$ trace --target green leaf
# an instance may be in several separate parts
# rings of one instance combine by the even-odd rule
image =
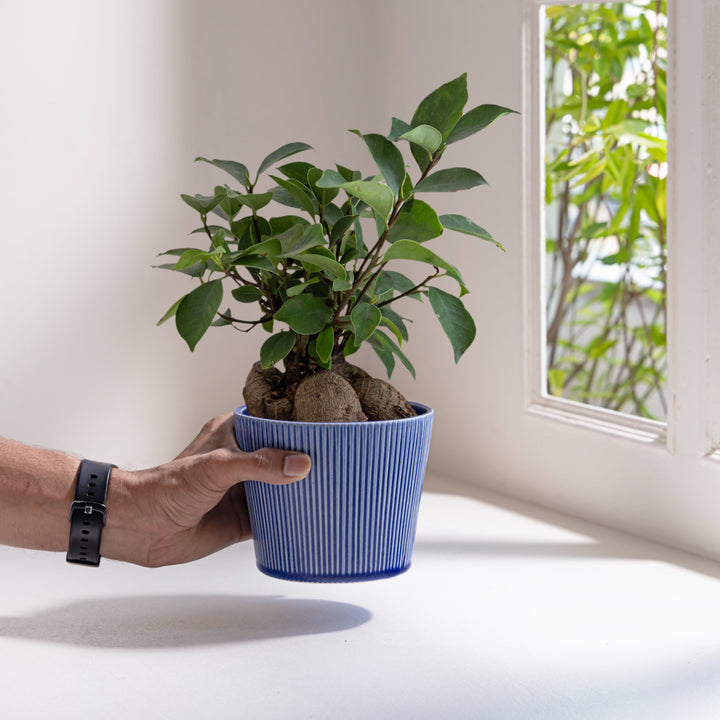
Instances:
[[[351,289],[353,284],[350,280],[346,279],[337,278],[333,280],[332,289],[333,292],[345,292]]]
[[[320,179],[315,182],[316,186],[320,188],[340,188],[348,181],[345,177],[335,170],[329,169],[324,171]]]
[[[177,330],[192,352],[205,333],[213,320],[222,300],[223,292],[222,281],[218,279],[201,285],[181,299],[175,316]]]
[[[184,194],[180,194],[183,201],[202,215],[205,216],[215,208],[223,198],[214,195],[212,196],[205,196],[198,194],[192,196]]]
[[[377,342],[384,350],[388,351],[399,358],[402,363],[415,379],[415,370],[412,364],[394,341],[378,329],[369,340],[372,347]],[[390,377],[391,370],[388,370],[388,376]],[[382,358],[378,352],[378,355]]]
[[[308,294],[303,294],[286,301],[280,309],[274,314],[274,319],[288,324],[297,334],[309,335],[318,333],[333,319],[333,312],[321,299]]]
[[[382,314],[380,309],[371,303],[361,302],[352,309],[350,316],[355,336],[355,340],[356,344],[360,344],[373,334],[375,330],[382,320]]]
[[[424,242],[442,235],[443,226],[434,209],[429,204],[414,198],[407,201],[402,207],[395,222],[388,232],[387,240],[391,243],[401,239],[410,239],[419,242]]]
[[[384,305],[381,309],[383,316],[383,324],[393,323],[392,325],[400,334],[399,343],[401,340],[408,341],[408,331],[404,321],[406,320],[401,316],[388,305]]]
[[[334,333],[332,325],[327,325],[317,336],[315,348],[318,358],[323,364],[327,364],[331,359],[334,346]]]
[[[306,218],[296,215],[286,215],[284,216],[274,217],[269,220],[270,233],[275,236],[279,236],[287,230],[294,226],[298,225],[304,227],[308,226],[310,223]]]
[[[304,265],[324,270],[334,277],[343,280],[347,277],[345,267],[336,260],[328,250],[327,254],[319,252],[322,248],[317,248],[317,252],[310,251],[293,255],[294,259],[300,262]]]
[[[315,166],[310,163],[302,161],[297,161],[278,167],[279,172],[280,171],[289,178],[294,179],[304,184],[307,182],[308,172],[315,167]]]
[[[392,120],[390,132],[387,137],[391,142],[395,142],[400,139],[401,136],[411,130],[411,125],[393,116]]]
[[[321,224],[303,225],[296,224],[275,238],[281,243],[281,251],[278,257],[295,257],[299,254],[305,252],[311,248],[324,245],[324,241]]]
[[[273,198],[273,191],[269,191],[264,193],[243,195],[237,195],[236,198],[241,204],[248,207],[255,212],[266,206]]]
[[[296,336],[294,332],[288,331],[283,331],[273,335],[264,342],[260,351],[261,364],[263,369],[267,369],[285,358],[294,347],[296,340]]]
[[[379,339],[380,334],[378,333],[370,338],[369,339],[369,343],[380,359],[385,367],[387,372],[388,378],[391,378],[395,365],[395,358],[393,353],[390,348]]]
[[[343,183],[342,188],[347,192],[363,201],[379,214],[383,219],[387,220],[392,210],[395,200],[393,192],[387,185],[375,180],[373,181],[357,181]]]
[[[171,318],[174,317],[181,302],[182,302],[182,297],[176,301],[156,324],[158,327]]]
[[[285,158],[305,150],[312,149],[311,145],[301,142],[293,142],[282,146],[268,155],[262,162],[258,170],[257,177],[276,163]]]
[[[473,109],[462,115],[448,136],[446,142],[449,144],[462,140],[482,130],[490,125],[497,119],[505,115],[518,112],[498,105],[487,104],[483,104]]]
[[[429,264],[435,267],[443,269],[459,283],[463,294],[468,292],[457,269],[423,245],[414,241],[402,239],[397,241],[388,248],[383,258],[383,262],[395,259],[413,260]]]
[[[474,340],[476,333],[474,321],[460,300],[451,294],[431,286],[428,290],[428,296],[433,309],[444,331],[451,343],[454,353],[454,358],[456,363]]]
[[[258,301],[263,295],[259,288],[247,285],[245,286],[237,287],[231,291],[233,298],[238,301],[244,303],[250,303]]]
[[[247,255],[243,253],[238,253],[231,256],[226,256],[225,260],[228,264],[241,266],[265,271],[277,275],[279,274],[274,264],[266,257],[262,255]]]
[[[399,139],[403,139],[408,141],[423,148],[430,154],[434,153],[442,144],[442,134],[435,127],[424,124],[416,127],[401,135]]]
[[[486,180],[477,171],[466,168],[450,168],[439,170],[426,177],[415,185],[415,192],[453,192],[472,188],[478,186],[487,184]]]
[[[383,270],[380,275],[377,282],[377,287],[381,293],[388,287],[392,288],[400,294],[411,291],[416,285],[410,278],[396,271]],[[416,300],[422,301],[421,297],[415,294],[409,296]]]
[[[274,266],[277,264],[282,249],[280,241],[276,238],[270,238],[259,243],[253,245],[243,252],[243,256],[248,256],[259,255],[267,257]]]
[[[196,157],[195,162],[202,161],[211,164],[228,173],[245,187],[247,187],[249,183],[249,173],[246,166],[243,164],[235,161],[221,160],[216,159],[210,160],[204,157]]]
[[[464,73],[457,78],[439,87],[422,100],[412,118],[411,125],[415,127],[424,124],[437,128],[441,132],[443,139],[447,138],[461,116],[468,98],[467,87],[467,74]]]
[[[323,209],[332,203],[333,199],[338,195],[339,189],[337,188],[323,188],[318,186],[317,183],[321,178],[323,174],[323,171],[317,168],[313,168],[308,171],[307,181],[318,203]]]
[[[274,181],[283,189],[288,193],[297,204],[296,206],[304,210],[314,217],[317,212],[317,209],[314,198],[309,188],[302,184],[298,181],[293,179],[285,179],[275,176],[271,176]],[[276,200],[282,201],[276,196]]]
[[[218,315],[218,316],[211,324],[212,327],[218,327],[227,326],[232,324],[231,320],[227,319],[231,314],[228,307],[224,313]]]
[[[388,186],[396,196],[398,195],[406,174],[404,159],[399,149],[391,142],[380,134],[367,134],[361,136],[383,176]]]
[[[330,237],[331,246],[338,242],[352,227],[358,216],[352,215],[344,215],[333,225]]]
[[[450,214],[439,216],[440,222],[444,228],[477,237],[492,243],[501,249],[505,250],[500,243],[494,240],[492,236],[484,229],[463,215]]]
[[[207,260],[209,256],[208,252],[197,249],[189,249],[182,253],[182,254],[176,263],[173,267],[173,270],[180,271]]]

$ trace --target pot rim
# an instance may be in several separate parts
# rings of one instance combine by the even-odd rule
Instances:
[[[386,420],[364,421],[324,422],[312,422],[304,421],[272,419],[259,417],[248,414],[246,405],[242,405],[236,408],[233,414],[237,417],[247,418],[252,421],[256,421],[264,423],[285,424],[291,424],[294,426],[333,426],[337,427],[350,426],[359,426],[378,425],[394,423],[401,423],[417,421],[420,418],[432,417],[434,413],[433,409],[429,406],[413,401],[409,401],[410,405],[419,413],[412,417]]]

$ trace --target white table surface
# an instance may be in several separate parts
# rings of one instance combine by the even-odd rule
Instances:
[[[65,565],[63,556],[0,547],[0,716],[3,720],[51,718],[260,720],[442,719],[717,720],[720,716],[720,566],[690,556],[485,494],[473,498],[428,493],[424,496],[413,567],[399,578],[360,584],[324,585],[290,583],[265,577],[256,570],[251,543],[234,547],[192,565],[150,570],[104,560],[98,570]]]

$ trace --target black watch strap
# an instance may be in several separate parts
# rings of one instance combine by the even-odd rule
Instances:
[[[70,519],[70,533],[68,549],[66,557],[67,562],[96,566],[100,564],[100,545],[102,533],[106,518],[106,508],[105,503],[110,474],[115,465],[87,460],[82,460],[79,469],[75,499],[71,506]]]

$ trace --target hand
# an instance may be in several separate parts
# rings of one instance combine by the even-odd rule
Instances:
[[[172,461],[153,469],[132,472],[113,469],[110,479],[107,502],[108,514],[101,547],[101,555],[152,567],[186,562],[200,558],[236,542],[249,539],[251,531],[243,481],[251,479],[274,484],[287,484],[305,477],[310,469],[310,459],[306,454],[266,448],[252,453],[244,453],[238,449],[235,439],[232,412],[208,422],[197,437]]]

